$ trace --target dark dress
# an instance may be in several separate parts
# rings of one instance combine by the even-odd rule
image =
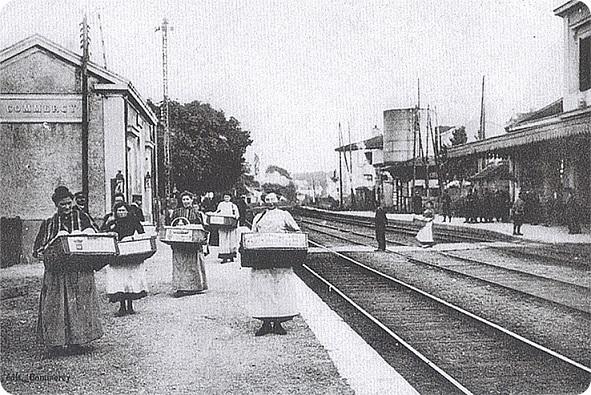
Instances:
[[[581,232],[580,220],[581,212],[582,208],[575,196],[571,195],[568,198],[565,205],[566,211],[566,218],[568,226],[569,234],[577,234]]]
[[[40,297],[37,330],[38,339],[48,347],[86,344],[101,337],[103,333],[99,317],[99,307],[98,298],[93,271],[61,272],[49,271],[45,269]],[[42,223],[34,244],[34,254],[42,253],[44,248],[57,234],[61,229],[70,233],[75,230],[94,229],[91,218],[85,213],[79,210],[73,210],[70,215],[60,215],[56,214]],[[46,254],[43,260],[60,259],[58,257]]]
[[[380,207],[376,208],[375,221],[375,227],[376,239],[378,243],[378,249],[384,252],[386,248],[385,231],[387,224],[387,220],[386,213],[384,209]]]
[[[203,291],[208,289],[206,274],[202,250],[202,246],[197,244],[176,243],[172,245],[172,260],[173,268],[172,277],[173,289],[181,292],[194,293]],[[203,224],[201,213],[191,207],[189,208],[179,208],[175,209],[171,217],[171,222],[178,218],[187,218],[191,224]]]

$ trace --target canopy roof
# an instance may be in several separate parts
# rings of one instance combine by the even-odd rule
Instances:
[[[360,150],[383,149],[383,135],[379,135],[363,141],[350,144],[339,147],[334,150],[340,152],[344,152]]]
[[[509,168],[509,164],[507,162],[491,163],[485,168],[481,171],[470,178],[472,180],[513,180],[515,179],[514,175],[510,172]]]

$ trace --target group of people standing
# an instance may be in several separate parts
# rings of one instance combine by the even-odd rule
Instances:
[[[509,219],[511,204],[510,196],[508,191],[501,189],[494,191],[485,188],[482,190],[470,190],[464,199],[463,210],[466,223],[475,223],[479,222],[488,223],[492,222],[496,219],[497,222],[507,222]]]
[[[99,315],[98,294],[93,270],[49,271],[46,263],[40,297],[37,333],[39,340],[47,347],[50,354],[61,353],[65,347],[70,350],[80,350],[82,346],[101,337],[103,333]],[[46,261],[63,259],[65,257],[46,253],[47,248],[58,236],[75,232],[92,233],[101,231],[114,233],[119,241],[135,234],[145,232],[136,210],[125,202],[123,195],[117,195],[111,212],[104,216],[100,229],[86,210],[86,199],[77,199],[65,186],[60,186],[53,192],[52,199],[56,207],[56,213],[42,223],[34,245],[34,255]],[[294,276],[292,268],[272,268],[258,269],[252,268],[250,278],[250,292],[252,316],[262,321],[262,327],[256,332],[256,337],[270,333],[283,334],[287,333],[280,323],[290,320],[298,314],[292,283]],[[144,265],[140,264],[106,266],[106,288],[109,301],[121,303],[115,316],[134,314],[133,301],[147,296],[148,290]],[[176,296],[201,293],[208,289],[203,255],[208,253],[208,245],[191,244],[188,248],[173,248],[172,271],[172,281]],[[278,200],[276,194],[270,193],[264,198],[268,208],[253,219],[252,232],[296,232],[301,230],[289,213],[277,208]],[[200,225],[206,225],[205,217],[192,193],[185,191],[180,195],[182,206],[175,209],[171,216],[172,221]],[[239,232],[236,228],[218,229],[220,236],[220,258],[222,262],[232,261],[236,256]],[[239,219],[240,213],[237,205],[230,201],[230,195],[226,194],[214,213]]]

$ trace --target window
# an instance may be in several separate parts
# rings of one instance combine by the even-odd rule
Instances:
[[[368,163],[368,164],[372,164],[373,157],[373,153],[371,152],[365,152],[365,156]]]
[[[583,38],[579,39],[579,87],[580,91],[585,91],[591,88],[591,36]]]

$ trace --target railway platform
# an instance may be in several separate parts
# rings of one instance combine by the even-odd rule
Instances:
[[[512,223],[497,222],[489,223],[465,223],[463,218],[457,217],[453,218],[451,222],[443,222],[443,217],[440,215],[436,215],[435,221],[436,225],[451,228],[459,228],[464,231],[468,229],[476,235],[492,232],[498,234],[507,239],[532,241],[545,243],[560,244],[572,243],[579,244],[591,244],[591,228],[588,226],[582,228],[582,232],[578,234],[569,234],[566,226],[551,226],[524,224],[522,227],[523,236],[512,236],[513,227]],[[412,223],[414,214],[396,214],[388,213],[386,217],[390,220]],[[371,211],[338,211],[339,214],[362,217],[374,217],[375,213]],[[330,211],[315,209],[321,211],[328,212]]]
[[[95,274],[100,298],[104,337],[92,343],[91,350],[83,354],[41,360],[42,347],[35,342],[36,305],[43,272],[43,264],[21,265],[1,269],[1,289],[19,288],[21,292],[2,298],[2,324],[4,336],[1,373],[3,388],[12,393],[126,393],[132,392],[161,393],[268,393],[416,394],[415,390],[313,292],[297,278],[297,290],[301,303],[301,316],[285,324],[287,336],[272,335],[254,337],[259,322],[248,315],[248,269],[240,267],[240,261],[222,265],[217,258],[217,250],[214,246],[205,261],[209,288],[204,294],[174,298],[170,289],[171,273],[171,249],[158,241],[158,254],[145,262],[150,289],[149,296],[134,303],[137,315],[114,318],[117,305],[106,303],[104,270]],[[27,379],[32,372],[38,375],[61,374],[69,376],[67,381],[36,381]]]

